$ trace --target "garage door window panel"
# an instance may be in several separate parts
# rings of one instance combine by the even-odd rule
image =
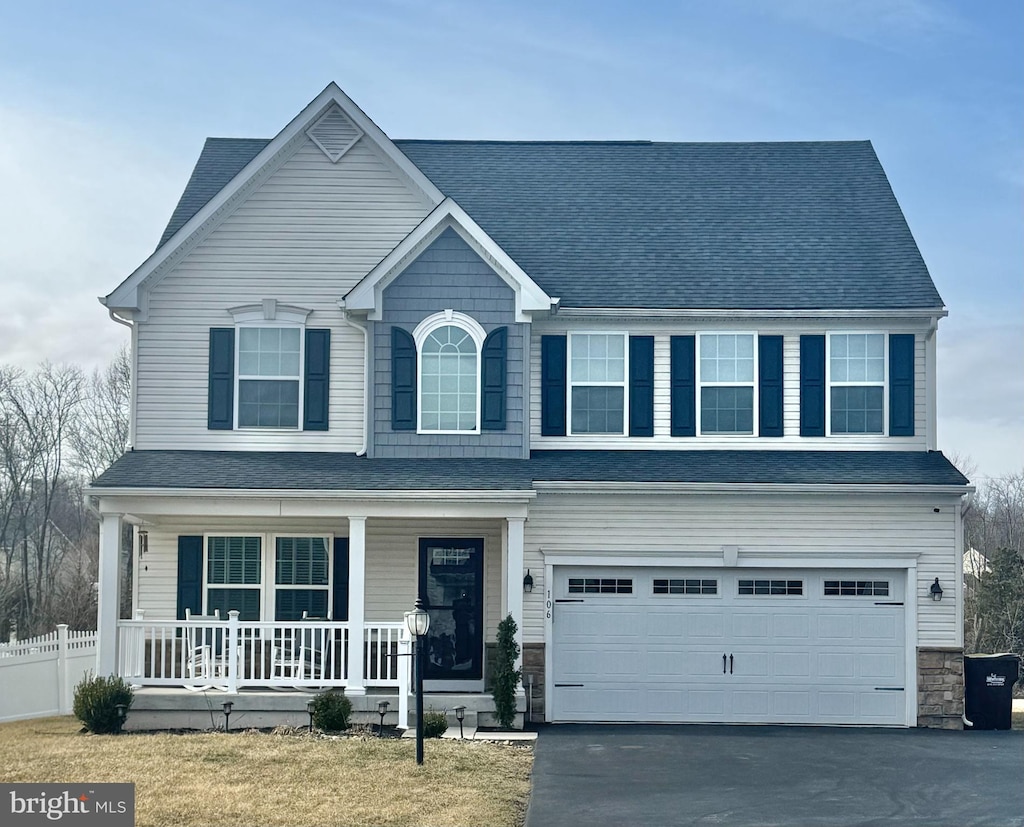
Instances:
[[[889,581],[851,580],[825,580],[823,590],[824,596],[881,596],[888,597],[890,594]]]
[[[714,579],[684,578],[686,579],[653,579],[652,591],[653,595],[718,595],[718,581]]]
[[[803,596],[803,580],[761,579],[739,579],[738,584],[738,595],[743,596]]]
[[[568,578],[568,594],[589,594],[593,595],[604,594],[633,594],[633,579],[610,578]]]

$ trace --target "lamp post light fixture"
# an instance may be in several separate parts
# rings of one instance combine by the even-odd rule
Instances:
[[[459,724],[460,734],[460,739],[464,739],[463,726],[465,715],[466,707],[462,705],[454,707],[454,711]]]
[[[416,708],[416,761],[418,765],[423,765],[423,686],[424,646],[421,638],[426,635],[430,624],[430,618],[428,612],[423,608],[421,599],[417,598],[413,610],[404,614],[407,629],[414,639],[414,652]]]
[[[377,712],[380,717],[379,737],[383,737],[383,732],[384,720],[389,708],[389,702],[385,700],[378,701]]]
[[[225,733],[229,732],[229,719],[232,711],[233,705],[233,701],[225,701],[222,705],[222,709],[224,714],[225,720]]]
[[[936,577],[930,588],[930,593],[932,601],[941,601],[943,593],[943,591],[939,583],[939,579]]]
[[[523,585],[524,593],[531,593],[533,589],[534,585],[534,581],[529,569],[523,579]]]
[[[307,701],[306,708],[309,718],[309,722],[308,729],[311,734],[313,732],[314,724],[314,713],[316,705],[315,699],[311,699]]]
[[[118,720],[117,723],[117,733],[122,734],[124,724],[126,720],[128,707],[126,704],[116,704],[115,708]]]

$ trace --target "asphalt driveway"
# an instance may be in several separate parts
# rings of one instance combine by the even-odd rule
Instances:
[[[543,827],[717,824],[834,827],[841,825],[978,825],[1024,826],[1024,731],[977,732],[854,728],[612,725],[555,725],[542,727],[536,746],[532,791],[526,827]]]

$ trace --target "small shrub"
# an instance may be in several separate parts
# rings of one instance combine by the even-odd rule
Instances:
[[[352,710],[352,702],[342,693],[335,693],[327,691],[319,694],[313,698],[313,720],[315,727],[325,731],[342,731],[348,729]]]
[[[423,730],[424,734],[424,738],[440,738],[448,728],[448,723],[446,713],[431,710],[424,713]]]
[[[122,678],[113,676],[105,677],[97,677],[89,674],[74,688],[73,713],[89,731],[98,734],[116,733],[120,730],[121,720],[116,707],[120,704],[130,708],[134,698],[133,690]]]
[[[514,667],[521,649],[515,639],[517,625],[510,614],[498,624],[496,653],[492,679],[492,695],[495,705],[495,716],[501,729],[511,729],[516,719],[516,689],[521,678],[521,670]]]

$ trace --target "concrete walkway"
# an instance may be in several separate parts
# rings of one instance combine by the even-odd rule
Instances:
[[[526,827],[622,826],[708,824],[804,827],[841,827],[845,825],[989,825],[1024,827],[1024,731],[973,732],[926,730],[752,726],[559,725],[542,727],[536,747],[532,792]]]

